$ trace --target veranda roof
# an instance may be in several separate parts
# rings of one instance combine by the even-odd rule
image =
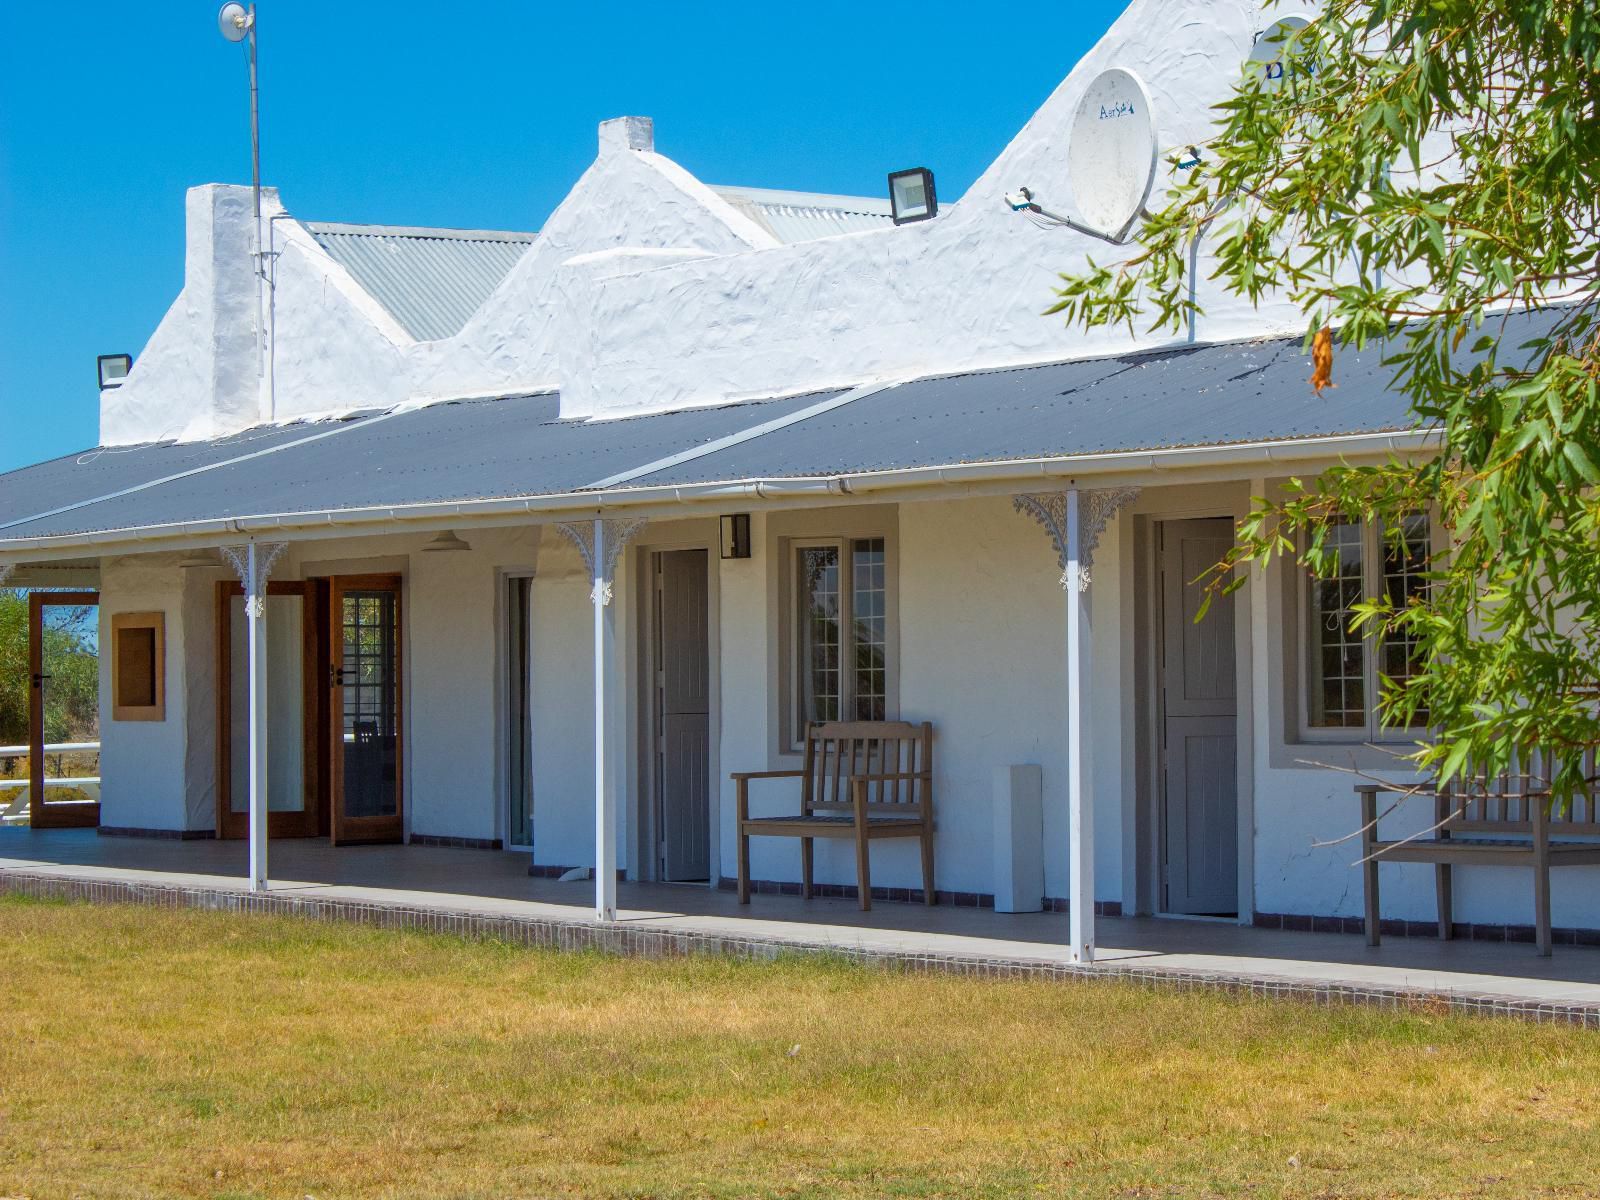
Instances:
[[[1013,464],[1061,464],[1085,471],[1120,454],[1179,455],[1183,450],[1284,444],[1291,459],[1297,442],[1338,455],[1342,439],[1414,433],[1405,399],[1391,390],[1380,346],[1337,350],[1334,389],[1316,396],[1298,338],[1171,348],[1035,366],[926,378],[890,385],[610,420],[563,420],[555,394],[506,396],[352,415],[341,420],[255,428],[213,442],[98,448],[0,475],[0,550],[16,553],[45,546],[171,537],[222,527],[340,525],[440,514],[468,515],[486,505],[522,501],[528,513],[684,499],[688,488],[713,497],[783,489],[784,482],[992,467],[998,478]],[[1530,337],[1540,317],[1516,317],[1507,337]]]

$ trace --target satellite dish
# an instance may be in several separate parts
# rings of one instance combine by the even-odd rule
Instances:
[[[243,41],[248,34],[250,23],[250,16],[244,5],[231,1],[222,5],[218,15],[218,26],[223,37],[228,41],[237,43]]]
[[[1125,69],[1111,68],[1098,75],[1087,87],[1073,120],[1068,152],[1068,173],[1076,205],[1087,224],[1119,240],[1143,208],[1153,183],[1157,157],[1151,102],[1142,80]]]
[[[1275,92],[1281,88],[1285,72],[1284,57],[1288,42],[1296,33],[1310,25],[1312,18],[1304,15],[1288,15],[1276,21],[1258,36],[1246,61],[1246,71],[1261,79],[1263,91]]]

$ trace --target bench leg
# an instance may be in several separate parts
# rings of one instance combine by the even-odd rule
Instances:
[[[812,899],[813,893],[814,839],[809,837],[801,837],[802,894],[804,899]]]
[[[925,825],[921,837],[922,868],[924,889],[924,900],[926,905],[933,905],[937,903],[934,881],[934,855],[933,832],[931,826]]]
[[[1534,896],[1537,952],[1540,957],[1552,956],[1549,815],[1549,805],[1540,799],[1533,802],[1532,818],[1534,850]]]
[[[1436,889],[1440,940],[1451,940],[1453,936],[1453,894],[1452,865],[1447,863],[1438,863],[1436,867]]]
[[[1552,957],[1551,906],[1550,871],[1548,857],[1544,855],[1536,858],[1534,870],[1534,894],[1537,952],[1540,957]]]
[[[739,904],[750,904],[750,892],[749,837],[741,827],[737,841],[737,898]]]
[[[1368,946],[1376,947],[1380,944],[1378,863],[1373,855],[1377,816],[1375,791],[1359,789],[1362,826],[1361,840],[1366,941]]]
[[[1366,941],[1368,946],[1375,947],[1380,946],[1379,901],[1379,885],[1378,860],[1369,856],[1363,864],[1363,878],[1364,884]]]
[[[871,911],[871,896],[869,842],[865,828],[858,826],[856,836],[856,850],[859,902],[861,911]]]

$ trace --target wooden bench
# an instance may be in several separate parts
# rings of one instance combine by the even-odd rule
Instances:
[[[1551,867],[1600,863],[1600,842],[1562,839],[1600,836],[1600,800],[1595,793],[1594,751],[1588,752],[1585,765],[1589,787],[1561,811],[1551,812],[1550,772],[1542,769],[1540,754],[1529,755],[1529,766],[1490,777],[1472,775],[1439,789],[1430,782],[1388,785],[1365,783],[1356,786],[1361,808],[1366,943],[1379,946],[1379,862],[1429,862],[1435,866],[1439,937],[1453,937],[1452,870],[1456,865],[1507,865],[1532,867],[1537,954],[1552,954],[1550,892]],[[1434,800],[1434,828],[1420,837],[1386,840],[1377,837],[1377,796],[1383,792],[1431,795]]]
[[[933,851],[932,776],[932,725],[897,722],[810,723],[805,736],[803,767],[799,770],[741,772],[730,775],[736,786],[738,849],[738,902],[750,903],[749,837],[781,836],[801,839],[802,895],[809,899],[813,893],[813,838],[853,838],[856,845],[857,879],[861,910],[871,910],[869,846],[876,839],[916,837],[921,839],[924,900],[935,903]],[[800,779],[800,811],[795,815],[751,817],[749,809],[749,780],[793,778]]]

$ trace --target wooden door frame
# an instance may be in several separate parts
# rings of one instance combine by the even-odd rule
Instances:
[[[42,699],[43,671],[42,618],[45,607],[99,607],[100,597],[96,591],[29,592],[29,773],[29,828],[40,829],[97,827],[100,822],[100,802],[60,804],[53,813],[45,799],[43,706]]]
[[[321,811],[327,792],[323,782],[317,732],[322,726],[320,711],[321,694],[314,607],[315,588],[309,582],[273,580],[267,584],[268,596],[296,595],[302,597],[302,692],[304,808],[297,812],[268,812],[268,838],[317,836]],[[216,836],[220,839],[240,839],[248,835],[248,813],[232,812],[232,681],[231,600],[245,594],[240,582],[225,580],[216,583],[216,772]]]
[[[405,801],[405,685],[403,651],[403,576],[396,574],[334,575],[328,578],[328,701],[325,724],[329,738],[329,786],[330,840],[334,845],[404,841]],[[385,590],[394,593],[393,667],[395,739],[395,813],[391,816],[347,818],[343,816],[343,687],[336,682],[343,665],[343,650],[341,602],[346,591]]]

